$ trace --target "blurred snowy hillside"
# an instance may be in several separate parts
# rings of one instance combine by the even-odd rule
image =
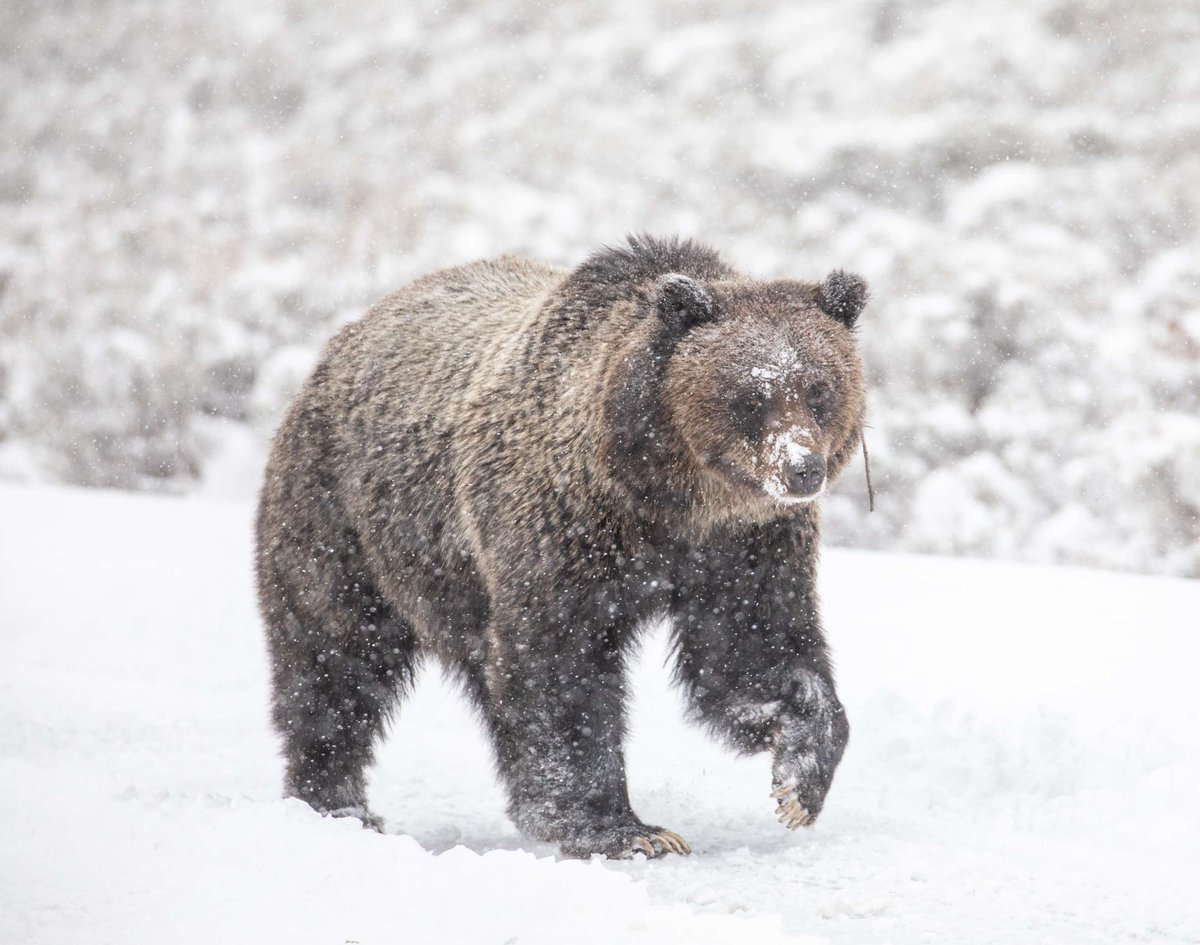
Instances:
[[[326,335],[378,297],[419,272],[485,255],[517,251],[568,264],[634,230],[691,235],[713,244],[751,275],[817,277],[838,266],[862,271],[875,291],[861,334],[871,375],[872,458],[879,510],[868,517],[861,471],[851,471],[825,506],[834,543],[1076,563],[1200,576],[1200,5],[1192,0],[1029,0],[1019,3],[912,0],[555,3],[266,0],[259,2],[62,1],[0,5],[0,477],[126,488],[251,494],[269,433]]]

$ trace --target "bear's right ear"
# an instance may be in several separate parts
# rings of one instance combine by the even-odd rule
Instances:
[[[669,273],[659,278],[656,284],[655,301],[658,315],[673,332],[682,333],[699,324],[711,321],[715,318],[715,303],[710,293],[703,285],[691,278],[677,273]]]
[[[822,284],[818,287],[817,302],[821,309],[841,322],[849,328],[853,328],[869,296],[868,286],[861,276],[841,270],[835,270],[829,274]]]

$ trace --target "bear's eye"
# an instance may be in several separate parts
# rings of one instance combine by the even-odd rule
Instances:
[[[807,403],[817,422],[823,425],[831,419],[834,408],[834,398],[832,389],[827,384],[819,383],[808,389],[807,396]]]
[[[734,416],[739,428],[750,434],[762,426],[763,418],[767,404],[767,397],[763,394],[754,390],[740,394],[734,401],[732,407]]]

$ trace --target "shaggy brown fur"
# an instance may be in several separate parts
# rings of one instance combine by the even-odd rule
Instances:
[[[325,812],[354,814],[368,820],[363,774],[385,722],[411,683],[420,656],[431,653],[458,675],[489,731],[515,823],[532,837],[558,842],[567,855],[687,852],[677,835],[640,822],[628,803],[621,745],[625,727],[625,657],[640,625],[660,614],[671,618],[680,679],[698,719],[740,751],[771,750],[782,821],[793,827],[818,814],[848,735],[821,633],[815,585],[819,523],[814,499],[853,457],[863,425],[863,373],[851,330],[866,298],[862,280],[837,272],[821,283],[747,280],[699,245],[642,238],[597,254],[572,272],[510,257],[431,274],[388,297],[332,339],[278,431],[262,491],[257,526],[260,600],[273,660],[275,717],[287,761],[286,790]]]

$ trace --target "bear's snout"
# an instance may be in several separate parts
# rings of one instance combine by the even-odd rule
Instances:
[[[822,454],[813,452],[785,465],[783,478],[787,491],[791,497],[807,497],[815,495],[824,485],[827,472],[826,460]]]

